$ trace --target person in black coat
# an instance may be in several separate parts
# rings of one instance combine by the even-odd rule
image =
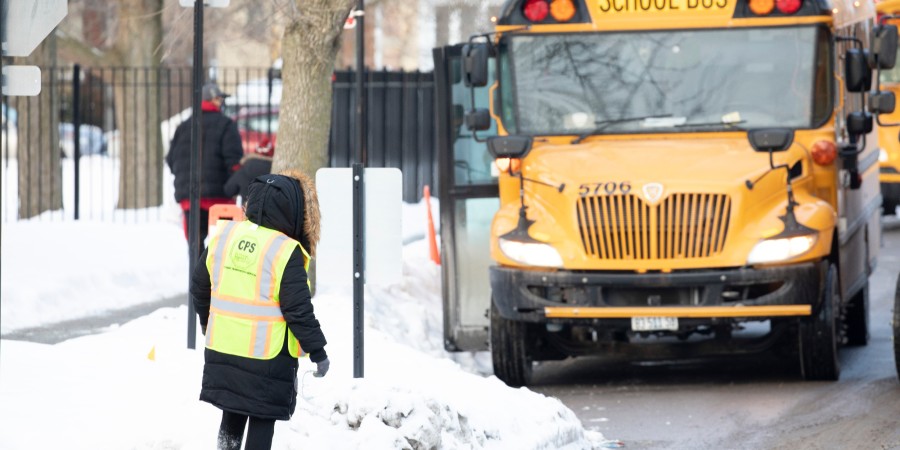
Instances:
[[[224,187],[226,195],[233,196],[240,195],[243,203],[247,202],[249,184],[258,176],[271,173],[274,151],[274,146],[270,141],[264,140],[254,152],[246,154],[240,161],[240,168],[230,176]]]
[[[281,352],[271,359],[258,359],[222,353],[206,347],[200,400],[211,403],[223,411],[218,440],[219,448],[240,449],[245,426],[248,420],[247,448],[270,448],[276,420],[288,420],[296,408],[298,359],[290,355],[287,345],[283,345]],[[320,217],[317,197],[313,181],[298,171],[287,171],[280,175],[262,175],[249,184],[246,208],[246,219],[263,227],[276,230],[299,242],[313,258],[320,233]],[[298,340],[301,347],[317,365],[316,376],[324,376],[330,364],[325,349],[326,339],[315,316],[302,253],[296,246],[289,258],[281,279],[279,305],[288,328]],[[190,290],[202,330],[205,336],[210,313],[211,295],[210,275],[206,264],[198,264],[192,274]],[[201,261],[206,261],[208,250],[203,253]]]
[[[236,123],[220,111],[227,95],[215,83],[209,83],[202,87],[201,119],[202,125],[202,156],[200,198],[200,242],[205,241],[207,233],[207,224],[210,207],[216,204],[235,204],[233,196],[225,193],[224,187],[232,173],[238,170],[243,153],[241,138]],[[188,220],[190,208],[190,166],[191,160],[192,118],[180,123],[176,130],[165,159],[174,176],[175,199],[180,205],[183,212],[185,237],[188,237]]]

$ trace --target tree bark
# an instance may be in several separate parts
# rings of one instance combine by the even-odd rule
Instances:
[[[163,0],[125,0],[119,7],[119,18],[114,51],[120,64],[126,68],[115,80],[115,105],[117,128],[119,132],[120,167],[118,209],[128,209],[154,207],[162,204],[163,151],[160,128],[160,95],[159,74],[162,31],[162,14]]]
[[[355,2],[351,0],[296,0],[296,15],[286,28],[283,41],[283,95],[280,109],[278,145],[273,164],[273,172],[288,168],[296,168],[313,177],[318,169],[329,165],[328,152],[332,106],[332,90],[331,81],[344,22]]]
[[[16,64],[31,64],[41,67],[42,92],[36,97],[10,97],[10,102],[18,111],[17,131],[18,137],[17,151],[19,203],[18,214],[20,219],[33,218],[47,211],[56,211],[63,207],[62,188],[61,150],[59,144],[59,119],[60,99],[57,91],[52,89],[56,84],[59,73],[56,67],[56,37],[52,32],[35,50],[29,57],[19,60]]]

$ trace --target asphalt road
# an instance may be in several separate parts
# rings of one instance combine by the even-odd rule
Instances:
[[[558,398],[577,414],[586,428],[600,431],[609,439],[618,439],[631,449],[900,449],[900,386],[894,361],[891,323],[894,291],[900,266],[900,220],[893,219],[886,224],[878,268],[870,279],[870,342],[868,346],[842,349],[842,376],[839,382],[806,382],[800,376],[796,359],[769,355],[672,363],[612,362],[595,357],[540,364],[536,370],[532,390]],[[22,330],[1,335],[3,339],[13,339],[52,344],[76,337],[100,332],[112,325],[135,319],[163,307],[179,306],[186,303],[186,294],[100,316],[60,323],[53,326]]]
[[[533,390],[558,398],[578,415],[586,428],[600,431],[609,439],[618,439],[631,449],[900,449],[900,384],[894,360],[891,325],[895,288],[900,267],[900,222],[890,217],[885,224],[883,244],[876,271],[870,279],[870,343],[863,347],[848,347],[841,350],[842,375],[838,382],[807,382],[800,377],[797,358],[774,355],[668,363],[611,362],[598,358],[583,358],[542,364],[536,368]]]
[[[49,344],[55,344],[70,339],[102,332],[112,326],[125,323],[147,315],[161,308],[178,306],[187,304],[187,293],[181,295],[131,307],[108,312],[94,316],[61,322],[46,326],[22,329],[0,335],[2,339],[18,340]]]

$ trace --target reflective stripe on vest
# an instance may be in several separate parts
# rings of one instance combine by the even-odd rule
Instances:
[[[229,237],[231,231],[237,223],[229,220],[224,227],[217,227],[218,230],[222,230],[222,232],[217,235],[216,242],[211,242],[210,248],[214,247],[217,254],[224,254],[224,250],[227,243],[227,237]],[[221,277],[221,264],[216,264],[210,274],[211,276],[211,285],[214,289],[219,285]],[[225,236],[225,239],[221,238]]]
[[[289,353],[295,357],[302,355],[297,339],[287,327],[280,308],[279,290],[284,269],[294,249],[299,247],[304,257],[304,266],[308,271],[309,261],[308,254],[298,242],[275,230],[257,226],[251,222],[240,222],[220,221],[217,230],[221,230],[211,241],[207,264],[211,277],[211,306],[206,338],[206,347],[224,353],[256,359],[271,359],[280,352],[287,335]]]

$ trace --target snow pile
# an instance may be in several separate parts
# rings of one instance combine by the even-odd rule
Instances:
[[[365,301],[364,378],[353,378],[352,294],[348,291],[326,290],[318,293],[313,302],[327,339],[331,370],[325,378],[314,378],[310,373],[316,367],[307,359],[301,360],[297,411],[290,421],[276,422],[274,449],[591,449],[606,445],[602,434],[585,430],[575,414],[559,401],[524,389],[510,389],[491,374],[489,354],[452,354],[444,351],[439,267],[430,262],[425,241],[414,241],[422,226],[403,227],[412,242],[404,247],[404,281],[398,285],[368,288]],[[195,336],[199,350],[186,349],[187,307],[163,308],[129,323],[111,326],[106,332],[50,345],[0,340],[0,448],[12,450],[37,448],[98,449],[207,449],[213,447],[221,416],[219,409],[198,400],[203,366],[203,336]],[[170,222],[149,224],[53,223],[22,222],[4,226],[2,248],[2,332],[35,324],[51,327],[58,321],[118,309],[124,305],[153,302],[164,296],[183,294],[186,287],[186,246],[179,224]]]

